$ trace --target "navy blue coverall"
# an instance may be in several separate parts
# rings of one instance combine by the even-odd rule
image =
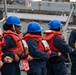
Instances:
[[[32,55],[34,58],[33,60],[29,61],[30,69],[27,73],[29,75],[46,75],[47,71],[46,66],[46,61],[47,61],[49,57],[46,53],[39,50],[38,51],[38,46],[37,42],[33,39],[28,39],[30,40],[26,41],[28,45],[29,51]],[[52,56],[51,54],[50,57],[57,56],[58,56],[57,52],[52,52]]]
[[[76,75],[76,50],[75,51],[71,53],[71,58],[72,64],[71,71],[71,75]],[[72,48],[76,49],[75,46],[76,38],[76,30],[75,29],[73,30],[72,31],[69,38],[69,44]]]
[[[48,72],[47,70],[47,75],[66,75],[66,70],[67,72],[66,66],[64,62],[65,60],[65,56],[64,55],[65,53],[69,53],[72,52],[72,48],[63,41],[65,40],[62,40],[59,36],[55,36],[53,41],[53,45],[59,50],[60,50],[61,53],[62,51],[62,55],[60,56],[51,57],[48,61],[47,65],[49,66],[47,66]]]
[[[33,57],[34,59],[30,61],[29,62],[30,70],[26,73],[29,75],[46,75],[46,62],[49,57],[46,53],[39,50],[38,51],[38,46],[37,42],[33,39],[29,39],[28,41],[27,39],[27,43],[28,45],[29,51]]]
[[[10,63],[4,63],[1,69],[1,75],[21,75],[19,66],[19,62],[12,61],[14,62]],[[7,48],[12,48],[16,47],[16,46],[13,40],[10,36],[6,36],[4,37],[6,41],[5,45],[4,45],[2,50],[4,53],[5,54],[3,58],[6,56],[11,56],[9,57],[13,58],[14,61],[14,53],[11,53],[7,51],[9,49]]]

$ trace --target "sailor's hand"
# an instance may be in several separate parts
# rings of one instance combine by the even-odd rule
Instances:
[[[29,60],[33,60],[33,57],[29,55],[28,55],[26,59]]]
[[[52,54],[51,50],[47,51],[49,52],[45,52],[50,56]]]
[[[72,51],[75,51],[75,49],[72,49]]]
[[[14,58],[16,59],[13,59],[17,62],[20,60],[18,55],[16,53]]]
[[[58,52],[58,56],[61,56],[62,55],[61,52]]]
[[[3,64],[3,63],[0,59],[0,66],[4,65]]]
[[[13,59],[11,57],[7,56],[4,58],[4,62],[8,63],[12,63]]]
[[[46,46],[45,51],[49,56],[53,53],[52,52],[49,47],[47,47]]]

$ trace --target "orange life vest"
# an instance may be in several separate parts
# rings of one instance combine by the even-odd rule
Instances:
[[[1,51],[2,49],[3,44],[4,46],[5,41],[2,35],[0,35],[0,60],[2,60],[3,52]]]
[[[29,33],[24,36],[24,40],[26,40],[26,41],[30,39],[31,38],[35,40],[38,44],[38,49],[41,51],[46,52],[49,56],[51,54],[50,47],[45,47],[41,41],[43,40],[43,37],[38,35],[33,35]]]
[[[56,31],[52,30],[46,30],[44,33],[44,38],[46,39],[50,46],[50,49],[56,51],[56,52],[60,52],[61,51],[57,49],[53,44],[53,40],[55,36],[59,36],[60,38],[64,39],[62,35],[61,36],[61,32]]]
[[[1,51],[0,52],[0,60],[2,60],[2,57],[4,53]]]
[[[23,51],[23,47],[21,39],[23,39],[19,37],[19,35],[10,30],[8,30],[4,32],[3,35],[6,36],[11,36],[14,41],[16,45],[16,47],[14,48],[9,48],[8,51],[11,52],[15,53],[19,56],[21,56],[21,55]]]

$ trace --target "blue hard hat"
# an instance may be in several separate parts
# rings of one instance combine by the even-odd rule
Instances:
[[[27,31],[28,32],[41,32],[43,28],[41,27],[39,23],[35,22],[31,22],[28,24]]]
[[[52,20],[52,21],[48,23],[48,27],[51,29],[56,29],[62,26],[62,23],[58,20]]]
[[[6,20],[6,24],[11,24],[17,26],[22,26],[20,20],[17,16],[9,16]]]

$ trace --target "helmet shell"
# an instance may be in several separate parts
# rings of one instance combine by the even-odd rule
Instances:
[[[48,27],[51,29],[56,29],[62,26],[62,23],[58,20],[52,20],[52,21],[48,23]]]
[[[11,24],[17,26],[22,26],[20,20],[17,16],[9,16],[6,20],[6,24]]]
[[[43,28],[41,27],[39,23],[35,22],[31,22],[28,24],[27,31],[28,32],[41,32]]]

